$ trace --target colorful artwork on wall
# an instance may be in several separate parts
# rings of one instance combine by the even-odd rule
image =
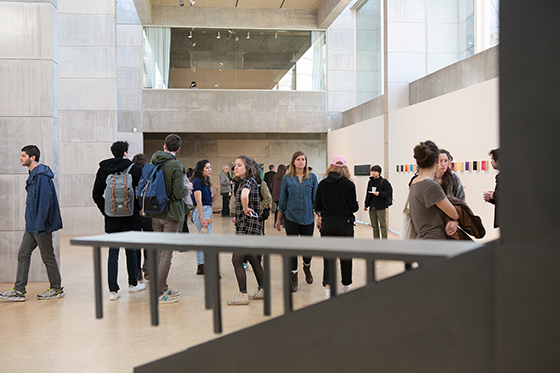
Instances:
[[[450,162],[449,165],[450,169],[455,172],[485,171],[489,170],[489,161],[466,161],[462,162]],[[415,164],[409,164],[405,165],[396,165],[396,173],[409,172],[413,173],[417,172],[418,166]]]

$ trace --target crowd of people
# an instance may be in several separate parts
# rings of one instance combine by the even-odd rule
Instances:
[[[192,221],[199,233],[211,234],[213,219],[213,203],[222,195],[222,217],[230,218],[235,227],[235,234],[262,236],[270,211],[274,211],[274,226],[277,231],[285,230],[287,236],[313,236],[316,227],[322,236],[354,237],[355,215],[359,208],[356,189],[344,155],[335,155],[320,181],[312,171],[304,151],[295,151],[287,165],[269,166],[263,177],[256,161],[244,155],[236,157],[232,174],[227,165],[223,166],[217,182],[211,183],[212,166],[208,159],[199,160],[193,168],[185,168],[177,158],[183,141],[177,134],[170,134],[164,140],[163,149],[154,153],[149,161],[144,154],[137,154],[129,160],[129,143],[117,140],[110,148],[114,157],[100,161],[91,196],[104,218],[106,233],[130,231],[188,232],[188,221]],[[21,150],[20,163],[30,170],[26,187],[28,195],[25,214],[26,228],[18,255],[17,278],[13,288],[0,294],[0,298],[11,301],[24,301],[31,254],[38,245],[51,285],[38,299],[52,299],[64,297],[64,293],[52,243],[52,233],[63,227],[53,180],[54,175],[48,166],[39,163],[40,151],[35,145],[28,145]],[[407,205],[415,239],[444,239],[454,236],[463,223],[455,201],[465,201],[465,191],[460,179],[449,167],[453,159],[450,153],[429,140],[420,143],[412,149],[418,170],[410,182]],[[180,292],[169,287],[167,281],[172,262],[173,251],[161,250],[155,253],[158,257],[158,276],[154,279],[147,270],[146,251],[142,262],[141,250],[125,249],[129,292],[133,293],[145,290],[148,281],[157,286],[160,304],[178,302]],[[374,239],[388,239],[387,210],[393,203],[393,189],[391,183],[382,176],[382,166],[373,165],[362,208],[369,213]],[[261,256],[233,253],[232,262],[240,293],[227,301],[227,305],[248,305],[251,300],[264,298]],[[148,172],[154,168],[161,170],[167,199],[165,208],[148,214],[146,201],[138,197],[139,185],[144,185]],[[119,300],[118,269],[119,247],[109,248],[107,265],[109,300]],[[342,293],[350,291],[352,282],[352,258],[340,258]],[[323,268],[323,282],[326,299],[330,298],[334,260],[325,258]],[[248,263],[252,266],[258,286],[252,294],[248,295],[246,273]],[[291,292],[298,292],[298,258],[291,259]],[[302,267],[306,284],[312,284],[311,257],[303,256]],[[484,192],[483,200],[498,206],[498,173],[495,191]],[[196,250],[197,274],[204,275],[204,253]],[[493,168],[499,170],[499,148],[489,152]],[[124,189],[124,201],[116,195],[119,188]],[[496,213],[494,227],[499,227]],[[411,269],[411,263],[406,263],[406,269]]]

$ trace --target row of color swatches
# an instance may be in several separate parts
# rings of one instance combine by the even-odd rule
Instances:
[[[417,165],[409,164],[411,165],[396,165],[396,172],[416,172],[417,170]]]
[[[452,162],[450,166],[450,167],[452,171],[484,171],[489,170],[488,165],[488,161],[467,161],[465,162]]]
[[[449,165],[452,171],[484,171],[489,170],[488,165],[488,161],[469,161],[465,162],[453,162]],[[396,172],[417,172],[417,165],[411,164],[409,165],[396,165]]]

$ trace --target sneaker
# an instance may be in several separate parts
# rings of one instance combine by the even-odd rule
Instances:
[[[351,285],[346,285],[348,286],[343,286],[341,290],[341,294],[343,294],[349,292],[351,289]]]
[[[63,298],[65,294],[64,293],[63,288],[57,289],[48,288],[46,291],[41,294],[37,294],[37,299],[41,300],[45,300],[59,298]]]
[[[110,293],[109,297],[110,301],[114,301],[118,300],[121,296],[119,292],[117,291],[115,292],[110,292]]]
[[[142,268],[143,273],[144,277],[144,282],[149,282],[150,280],[149,281],[149,276],[148,269],[146,268]]]
[[[26,300],[25,295],[25,291],[23,292],[16,290],[12,288],[10,291],[8,291],[0,293],[0,298],[1,298],[8,301],[18,302],[22,302]]]
[[[178,302],[179,298],[177,297],[172,297],[164,293],[159,298],[158,303],[161,304],[174,303]]]
[[[204,264],[198,264],[197,267],[196,275],[204,275]]]
[[[324,299],[326,300],[330,299],[331,295],[330,288],[326,288],[325,290],[325,294]]]
[[[246,270],[248,270],[248,264],[247,263],[243,263],[243,268]]]
[[[170,297],[177,297],[181,294],[180,293],[178,290],[172,289],[168,289],[164,294]]]
[[[262,288],[258,288],[257,291],[248,297],[249,300],[260,299],[264,299],[264,289]]]
[[[249,300],[248,295],[247,293],[240,293],[236,298],[227,301],[227,305],[247,305],[249,304]]]
[[[133,293],[145,290],[146,289],[146,285],[144,283],[140,283],[140,282],[135,286],[129,284],[128,289],[129,293]]]

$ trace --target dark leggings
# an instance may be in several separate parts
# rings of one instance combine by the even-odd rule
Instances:
[[[286,234],[289,236],[295,235],[300,236],[313,236],[314,223],[307,225],[301,225],[291,221],[289,219],[285,219],[285,226]],[[291,270],[293,271],[297,270],[298,257],[291,257]],[[304,264],[310,265],[311,261],[311,257],[304,256],[303,259]]]
[[[263,283],[263,269],[257,256],[258,255],[232,254],[232,262],[238,283],[239,289],[241,293],[247,293],[246,272],[243,266],[243,261],[246,257],[252,267],[259,287],[262,287]]]
[[[322,237],[332,236],[347,237],[354,237],[354,224],[349,221],[334,221],[326,219],[323,219],[320,231]],[[352,259],[346,259],[340,258],[341,270],[342,284],[345,286],[352,284]],[[325,286],[329,281],[329,268],[331,262],[325,259],[324,261],[323,286]]]

